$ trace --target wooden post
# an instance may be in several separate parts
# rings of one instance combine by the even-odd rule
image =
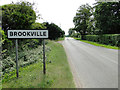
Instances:
[[[16,38],[16,77],[18,78],[19,77],[18,64],[18,40]]]
[[[46,69],[45,56],[45,40],[43,38],[43,73],[46,74]]]

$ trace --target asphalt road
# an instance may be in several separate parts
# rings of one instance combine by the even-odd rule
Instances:
[[[109,49],[101,47],[95,46],[79,41],[72,38],[65,38],[65,39],[62,43],[67,55],[74,78],[76,85],[76,87],[85,88],[118,88],[118,50]]]

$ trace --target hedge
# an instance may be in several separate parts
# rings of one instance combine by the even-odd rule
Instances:
[[[114,46],[116,46],[120,47],[120,34],[106,34],[102,35],[85,35],[84,38],[86,40],[96,42],[103,44]]]

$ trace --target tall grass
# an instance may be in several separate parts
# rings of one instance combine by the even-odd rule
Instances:
[[[75,86],[73,81],[72,72],[71,74],[69,66],[68,64],[66,55],[64,50],[61,44],[58,43],[53,41],[47,41],[47,46],[45,47],[49,47],[49,51],[47,52],[46,53],[46,75],[44,75],[42,69],[43,71],[43,66],[42,61],[37,62],[29,65],[30,66],[20,67],[19,71],[20,75],[21,76],[17,79],[15,76],[17,75],[15,75],[15,71],[9,72],[11,73],[11,77],[9,74],[9,78],[6,74],[5,77],[7,77],[3,79],[3,88],[74,88]],[[38,55],[36,55],[36,58],[40,56]]]

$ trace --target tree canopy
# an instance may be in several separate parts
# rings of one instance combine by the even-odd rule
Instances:
[[[47,24],[44,26],[46,26],[49,32],[49,39],[54,40],[55,40],[61,37],[64,37],[65,32],[57,25],[53,23],[49,24],[48,22],[44,23]]]
[[[116,34],[120,33],[120,2],[111,2],[109,3],[97,3],[95,7],[95,14],[94,15],[97,22],[96,23],[96,28],[99,28],[100,32],[100,33],[105,34]]]
[[[75,29],[77,33],[81,34],[81,39],[84,39],[83,35],[92,35],[90,34],[94,35],[109,34],[120,34],[120,2],[98,2],[94,4],[94,7],[89,6],[91,5],[85,4],[80,6],[76,13],[76,15],[73,19],[73,22],[75,26],[74,29]],[[68,31],[71,32],[71,30]]]
[[[87,20],[89,20],[89,18],[92,14],[91,13],[91,5],[90,7],[87,3],[86,5],[81,5],[77,11],[76,15],[73,20],[77,33],[78,31],[81,35],[85,35],[87,32],[87,28],[88,24],[87,26]]]
[[[37,22],[35,23],[33,23],[31,27],[33,29],[39,30],[42,29],[46,29],[46,27],[44,26],[45,25]]]
[[[7,31],[9,29],[30,29],[32,24],[35,23],[36,18],[36,14],[32,7],[32,4],[28,2],[24,3],[26,2],[21,2],[14,4],[14,3],[2,6],[2,27],[4,31]]]
[[[68,32],[69,36],[73,36],[75,33],[75,32],[74,28],[70,28]]]

